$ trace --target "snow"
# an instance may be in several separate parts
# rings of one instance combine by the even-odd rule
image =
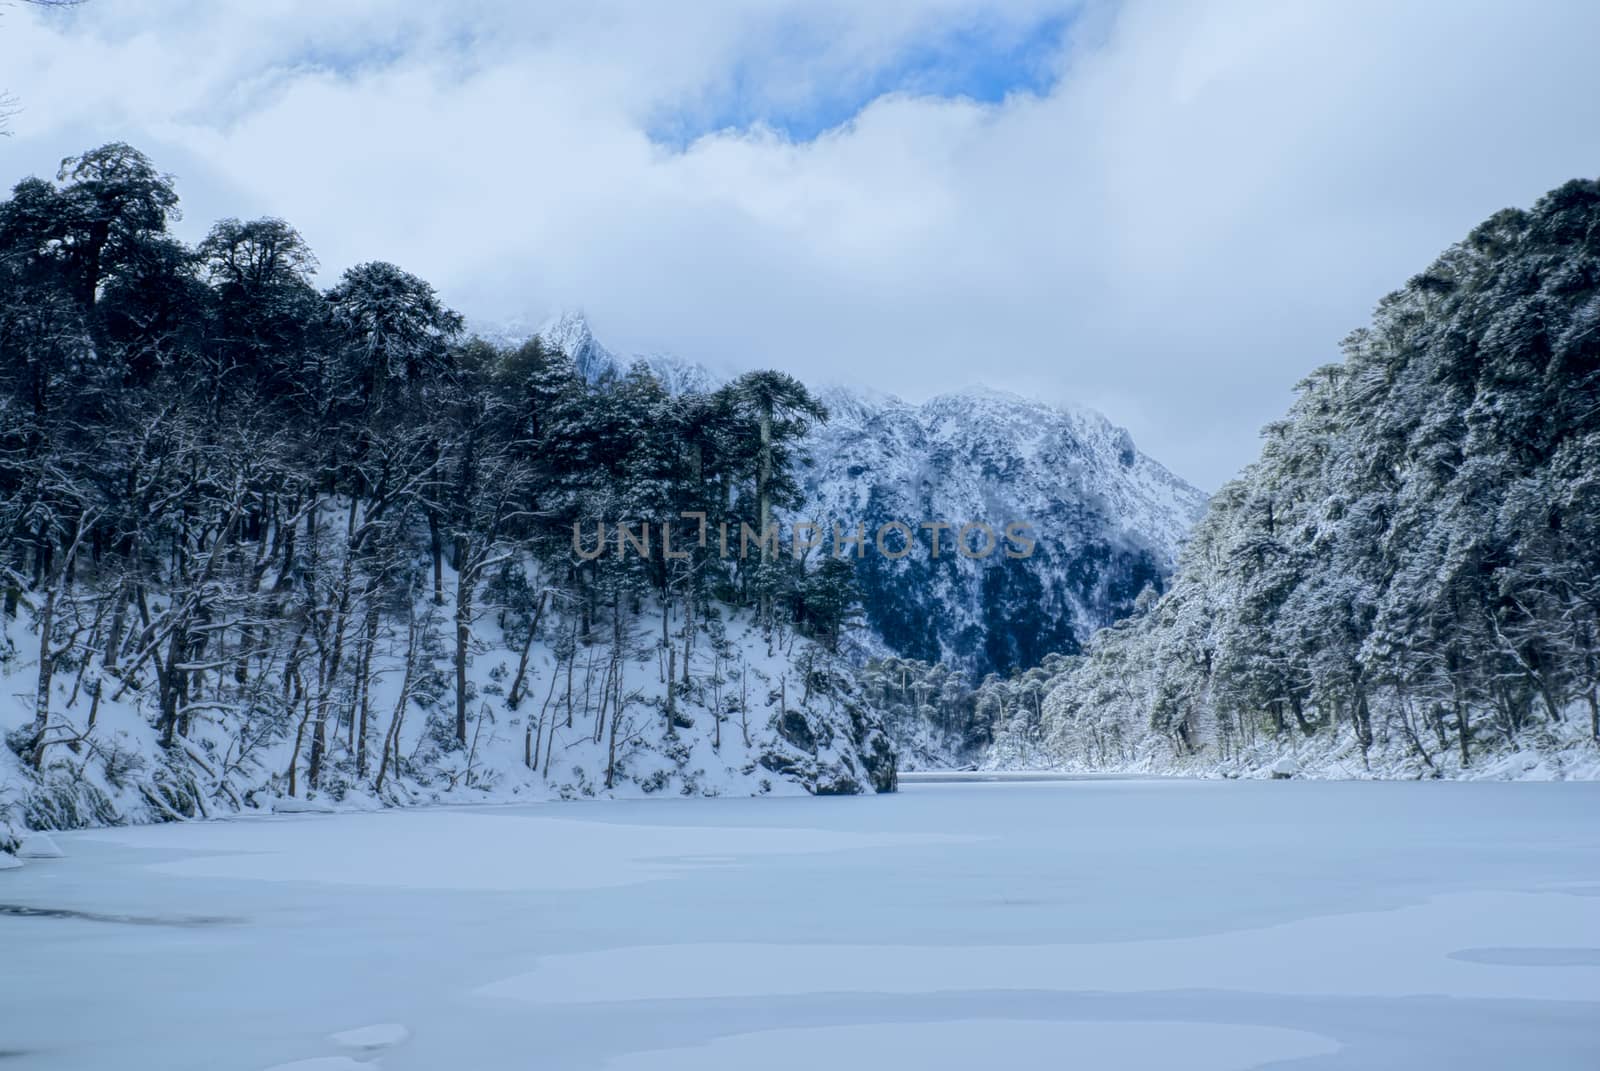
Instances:
[[[799,795],[851,775],[862,791],[874,790],[861,747],[854,739],[850,711],[836,698],[799,687],[813,656],[842,670],[843,664],[807,640],[789,634],[770,644],[749,611],[719,608],[731,653],[718,660],[703,625],[689,658],[696,686],[675,691],[677,710],[695,724],[668,737],[662,722],[666,667],[654,639],[660,620],[660,605],[647,601],[633,627],[622,668],[622,691],[630,699],[617,742],[615,783],[605,786],[610,741],[594,737],[595,702],[590,685],[602,647],[585,648],[576,661],[571,726],[559,721],[566,694],[556,651],[559,622],[529,648],[527,697],[513,710],[505,694],[519,657],[490,612],[475,623],[468,677],[472,691],[472,749],[434,754],[432,741],[447,704],[411,702],[398,738],[406,772],[385,782],[381,799],[373,792],[373,771],[357,780],[343,731],[332,734],[335,769],[322,789],[309,790],[303,775],[294,797],[285,778],[296,739],[292,730],[255,744],[252,762],[238,764],[224,786],[210,775],[238,750],[237,719],[196,721],[186,746],[204,790],[198,803],[207,818],[232,812],[312,815],[434,803],[467,804],[646,795]],[[31,825],[59,827],[157,821],[177,816],[159,811],[152,779],[165,765],[150,690],[108,690],[97,708],[96,747],[80,760],[66,747],[54,749],[42,784],[12,747],[0,747],[0,849],[11,849]],[[36,663],[23,657],[0,658],[0,738],[14,734],[30,723]],[[373,657],[371,753],[377,753],[404,679],[403,651],[383,649]],[[90,699],[69,673],[56,674],[52,711],[63,724],[83,725]],[[804,713],[820,741],[813,751],[792,747],[779,736],[774,720],[782,709]],[[0,652],[37,650],[37,640],[20,620],[0,618]],[[113,778],[105,761],[113,753],[135,764]],[[784,774],[762,763],[773,754],[794,762]],[[537,771],[525,764],[530,740],[540,741]],[[730,697],[748,693],[747,713],[730,710]],[[721,699],[707,681],[721,674]],[[711,708],[723,711],[720,737]],[[455,571],[445,568],[447,589],[455,584]]]
[[[333,805],[323,800],[314,800],[291,797],[283,797],[272,800],[271,805],[271,810],[276,813],[292,814],[297,813],[333,813],[335,809]]]
[[[1028,559],[968,558],[953,553],[953,532],[937,564],[921,553],[863,576],[869,634],[860,647],[869,655],[884,653],[872,640],[906,630],[891,625],[903,613],[919,622],[918,634],[933,621],[932,649],[916,657],[941,660],[977,675],[1017,667],[993,664],[984,640],[995,624],[999,587],[990,571],[1005,567],[1028,574],[1026,603],[1004,607],[1009,632],[1019,637],[1054,628],[1060,631],[1024,665],[1047,652],[1069,650],[1129,611],[1139,587],[1130,572],[1139,561],[1164,574],[1172,568],[1187,532],[1204,509],[1206,497],[1134,447],[1127,432],[1092,410],[1062,408],[1001,391],[975,388],[914,404],[883,394],[870,398],[839,386],[819,392],[832,417],[812,430],[805,444],[810,461],[798,470],[806,501],[792,520],[837,521],[845,531],[862,522],[870,534],[892,519],[918,525],[927,520],[988,522],[999,534],[1009,522],[1026,523],[1037,546]]]
[[[1224,757],[1213,743],[1189,753],[1179,753],[1170,740],[1152,732],[1140,740],[1122,760],[1088,763],[1082,755],[1047,737],[1041,744],[1020,742],[1013,736],[998,740],[982,761],[987,772],[1001,775],[1022,771],[1048,771],[1042,776],[1136,776],[1226,778],[1264,778],[1287,775],[1295,778],[1339,780],[1600,781],[1600,753],[1589,733],[1586,711],[1573,711],[1559,724],[1543,727],[1534,738],[1536,745],[1507,746],[1504,739],[1485,731],[1474,742],[1471,766],[1462,766],[1457,749],[1435,750],[1427,766],[1397,733],[1380,724],[1376,742],[1364,752],[1349,724],[1323,729],[1292,743],[1267,737]],[[1058,677],[1045,701],[1046,719],[1050,719],[1060,700],[1071,698],[1071,685]],[[1293,746],[1295,755],[1282,755],[1279,748]]]
[[[56,859],[64,857],[63,851],[49,835],[43,832],[32,832],[22,838],[16,853],[19,857],[27,859]]]
[[[101,1068],[311,1071],[374,1066],[337,1053],[379,1057],[382,1071],[448,1068],[752,1069],[1035,1066],[1242,1069],[1304,1061],[1307,1068],[1590,1068],[1600,1065],[1600,857],[1594,832],[1600,784],[1327,782],[1111,780],[914,783],[892,796],[638,799],[263,817],[55,834],[69,857],[0,876],[0,1018],[8,1070]]]
[[[502,344],[520,345],[535,333],[548,345],[572,358],[580,375],[593,382],[607,376],[622,377],[636,363],[644,363],[671,394],[712,392],[734,376],[726,370],[716,371],[701,363],[687,361],[670,354],[656,353],[637,353],[624,357],[607,348],[596,337],[582,310],[568,310],[547,321],[534,332],[521,325],[506,325],[478,331],[479,335]]]
[[[967,990],[1096,991],[1126,993],[1197,988],[1254,989],[1307,996],[1406,997],[1430,993],[1460,999],[1600,1000],[1600,965],[1581,961],[1560,972],[1484,972],[1476,967],[1484,958],[1460,955],[1464,943],[1483,940],[1528,952],[1558,946],[1572,934],[1593,930],[1594,903],[1565,893],[1521,894],[1487,892],[1441,896],[1404,908],[1303,919],[1274,926],[1193,937],[1109,943],[990,945],[697,944],[688,958],[682,945],[632,947],[545,958],[538,970],[484,987],[482,994],[544,1005],[660,1000],[794,997],[816,992],[922,994]],[[855,966],[841,973],[841,960]],[[1391,960],[1376,974],[1374,964]]]
[[[24,865],[20,860],[10,853],[6,852],[0,852],[0,871],[20,869]]]
[[[330,1040],[337,1045],[348,1048],[363,1049],[373,1049],[391,1047],[405,1042],[411,1036],[409,1031],[404,1025],[388,1023],[372,1025],[339,1032],[330,1036]]]
[[[771,1031],[720,1038],[704,1046],[631,1055],[606,1063],[606,1071],[702,1071],[706,1068],[758,1068],[762,1071],[813,1071],[831,1063],[819,1060],[818,1053],[851,1053],[857,1067],[916,1068],[920,1071],[968,1071],[995,1066],[994,1053],[1071,1054],[1071,1067],[1114,1068],[1120,1071],[1174,1071],[1173,1053],[1183,1053],[1182,1071],[1241,1071],[1275,1061],[1297,1059],[1336,1052],[1338,1047],[1327,1039],[1305,1032],[1271,1028],[1176,1022],[1140,1023],[1136,1029],[1125,1023],[1008,1021],[975,1019],[932,1023],[889,1023]]]
[[[205,853],[147,865],[148,870],[175,876],[265,882],[304,882],[377,888],[520,892],[595,889],[663,880],[686,870],[722,866],[736,858],[884,848],[906,842],[908,836],[804,829],[770,830],[698,825],[685,828],[570,821],[521,810],[460,808],[341,816],[338,821],[250,819],[176,830],[170,826],[147,826],[85,832],[83,839],[137,849],[164,849],[179,839],[187,851]],[[928,833],[910,839],[949,843],[960,839]]]

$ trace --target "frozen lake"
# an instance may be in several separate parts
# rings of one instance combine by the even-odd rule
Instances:
[[[1600,784],[1105,781],[913,784],[897,795],[877,798],[660,800],[283,817],[57,835],[68,856],[0,874],[0,1069],[225,1070],[376,1068],[388,1071],[731,1069],[1066,1068],[1600,1068]]]

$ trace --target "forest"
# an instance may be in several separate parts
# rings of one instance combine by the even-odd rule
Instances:
[[[554,793],[772,791],[775,780],[818,792],[892,789],[896,768],[967,764],[1203,773],[1445,777],[1523,772],[1600,745],[1600,185],[1571,181],[1527,209],[1499,212],[1380,304],[1371,323],[1343,341],[1343,359],[1307,376],[1288,415],[1264,430],[1261,456],[1215,495],[1184,543],[1177,573],[1078,650],[984,679],[845,639],[863,619],[854,560],[795,542],[809,432],[828,420],[827,406],[789,374],[759,370],[707,389],[669,390],[645,364],[588,375],[537,335],[512,346],[474,336],[427,282],[388,262],[361,262],[319,290],[316,257],[288,221],[223,219],[191,246],[170,233],[181,209],[174,181],[132,146],[116,142],[64,161],[54,179],[24,178],[0,207],[0,674],[24,711],[0,750],[0,815],[10,827],[71,825],[345,799],[408,803],[458,788],[518,792],[534,774]]]
[[[1546,775],[1562,776],[1561,754],[1592,764],[1600,736],[1600,183],[1576,179],[1543,196],[1531,209],[1499,211],[1380,304],[1371,323],[1343,340],[1343,360],[1317,369],[1302,382],[1287,417],[1264,429],[1261,456],[1218,492],[1190,536],[1166,595],[1144,597],[1134,615],[1097,635],[1088,651],[1061,666],[1037,715],[1001,727],[992,761],[1117,768],[1292,771],[1297,760],[1335,776],[1459,776],[1488,771],[1495,756],[1557,755]],[[1535,760],[1516,759],[1505,774],[1524,774]]]
[[[820,693],[854,691],[831,655],[857,607],[850,565],[763,542],[759,554],[723,559],[705,526],[765,531],[798,494],[793,472],[800,437],[828,412],[798,381],[780,372],[751,372],[713,392],[670,395],[645,368],[587,383],[564,355],[534,339],[512,348],[473,338],[427,282],[388,262],[360,263],[319,291],[314,252],[284,219],[222,219],[194,246],[168,232],[181,210],[174,181],[131,145],[112,143],[64,161],[54,179],[25,178],[0,207],[0,666],[31,714],[6,739],[36,823],[67,824],[121,817],[106,795],[135,782],[154,818],[241,806],[263,785],[284,798],[362,790],[378,797],[455,761],[468,782],[488,699],[526,725],[523,765],[548,771],[557,715],[603,750],[607,789],[642,732],[639,707],[665,739],[690,725],[689,705],[714,708],[700,729],[718,749],[731,716],[752,745],[750,679],[731,684],[738,628],[770,657],[808,660],[791,683],[772,681],[774,718],[814,753],[818,729],[793,720]],[[624,526],[671,527],[674,554],[619,554]],[[135,710],[160,745],[153,753],[103,721],[109,708]],[[855,744],[877,734],[869,715],[851,700]],[[412,710],[426,718],[425,737],[402,747]],[[648,690],[628,684],[628,663],[652,667]],[[880,734],[876,788],[894,783]],[[472,667],[498,659],[491,683]]]

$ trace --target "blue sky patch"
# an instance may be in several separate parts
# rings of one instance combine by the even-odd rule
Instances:
[[[653,142],[681,151],[706,134],[765,126],[796,142],[806,142],[851,120],[876,99],[895,92],[996,104],[1015,92],[1039,95],[1050,91],[1059,77],[1058,59],[1072,18],[1062,13],[1021,26],[984,21],[944,27],[913,42],[877,69],[845,72],[826,70],[827,42],[817,39],[815,27],[786,27],[781,49],[742,62],[695,104],[664,115],[649,126]],[[810,86],[810,92],[791,92],[791,85]]]

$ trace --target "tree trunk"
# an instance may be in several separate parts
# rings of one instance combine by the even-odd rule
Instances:
[[[385,738],[374,788],[375,792],[381,792],[392,751],[395,777],[399,777],[399,735],[405,711],[413,685],[418,643],[418,626],[413,612],[408,624],[408,637],[405,666],[399,694]]]
[[[745,668],[741,666],[741,703],[740,707],[742,739],[746,748],[750,748],[750,741],[748,729],[748,707],[747,672]]]
[[[304,741],[305,731],[312,714],[311,697],[308,690],[304,697],[304,712],[298,725],[294,744],[289,761],[287,773],[288,779],[288,793],[290,797],[296,796],[298,784],[298,762]]]
[[[620,678],[616,693],[617,709],[613,710],[609,729],[608,746],[608,759],[605,786],[608,790],[614,788],[615,779],[617,734],[622,712],[620,708],[621,699]]]
[[[358,778],[365,779],[367,771],[367,746],[372,668],[372,658],[377,641],[379,621],[377,609],[374,605],[368,609],[366,625],[366,638],[362,661],[361,679],[359,683],[359,705],[356,714],[356,742],[355,747]]]
[[[49,718],[50,695],[56,659],[51,649],[54,615],[58,594],[58,585],[52,584],[46,598],[40,617],[39,661],[35,695],[35,708],[32,729],[32,748],[31,763],[35,770],[42,769],[47,744],[46,740]]]
[[[772,443],[773,415],[769,408],[762,408],[759,426],[760,444],[757,480],[758,518],[761,558],[762,566],[768,565],[771,557],[771,549],[766,538],[770,515],[770,484],[772,472]],[[759,609],[759,615],[764,627],[771,624],[771,604],[767,578],[763,577]]]
[[[465,748],[467,742],[467,660],[469,648],[472,611],[471,603],[473,582],[469,570],[464,569],[458,574],[456,599],[454,668],[455,672],[455,734],[457,742]]]
[[[507,706],[512,709],[516,709],[521,699],[531,651],[546,604],[548,596],[548,590],[541,592],[529,625],[528,635],[523,645],[519,660],[518,668],[507,697]]]
[[[114,672],[117,667],[119,652],[126,624],[127,599],[123,584],[118,584],[113,595],[114,605],[106,643],[101,659],[103,668]]]
[[[668,652],[669,656],[666,686],[666,711],[667,733],[668,737],[676,737],[676,705],[675,701],[676,691],[676,647],[669,647]]]
[[[430,548],[433,570],[434,604],[442,606],[444,602],[443,585],[443,555],[442,540],[437,513],[430,508],[427,512],[430,537]]]

